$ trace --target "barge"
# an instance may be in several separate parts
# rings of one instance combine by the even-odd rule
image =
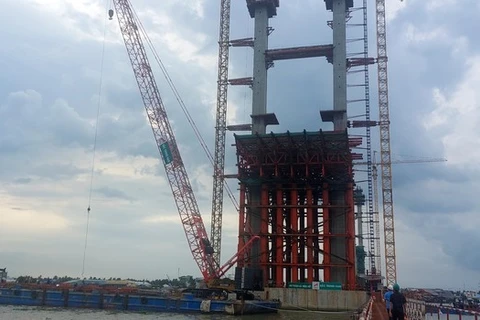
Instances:
[[[280,301],[270,301],[255,299],[252,294],[229,292],[210,289],[197,289],[185,290],[178,296],[163,296],[153,291],[119,291],[115,293],[96,289],[88,290],[45,288],[25,288],[17,286],[14,287],[0,287],[0,304],[11,305],[40,306],[68,308],[83,308],[141,312],[204,313],[238,315],[268,313],[276,313],[280,306]]]

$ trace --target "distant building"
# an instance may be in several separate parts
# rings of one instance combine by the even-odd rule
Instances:
[[[465,291],[464,293],[467,299],[473,299],[477,297],[477,292],[473,291]]]
[[[7,273],[6,268],[1,269],[0,267],[0,281],[2,282],[6,282],[7,280]]]

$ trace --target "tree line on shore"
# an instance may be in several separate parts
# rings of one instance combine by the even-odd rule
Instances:
[[[195,285],[195,279],[190,274],[185,276],[181,276],[177,279],[178,278],[170,279],[171,278],[163,279],[148,280],[146,279],[134,279],[132,278],[122,279],[118,277],[108,277],[110,278],[102,277],[88,277],[83,278],[83,280],[101,280],[105,281],[126,280],[138,282],[147,282],[156,287],[162,287],[165,285],[176,287],[189,287]],[[29,275],[24,275],[16,278],[16,282],[21,284],[36,283],[51,283],[55,284],[73,280],[82,280],[80,277],[61,276],[45,277],[41,275],[37,277],[27,276]]]

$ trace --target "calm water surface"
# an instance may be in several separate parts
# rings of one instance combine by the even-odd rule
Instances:
[[[220,315],[195,315],[164,313],[140,313],[77,309],[46,308],[38,307],[12,306],[0,306],[0,320],[71,320],[90,319],[95,320],[99,319],[106,320],[158,320],[216,320],[222,319],[231,320],[235,319],[250,320],[347,320],[351,318],[348,314],[321,313],[317,312],[307,312],[281,311],[277,314],[252,315],[239,317]]]

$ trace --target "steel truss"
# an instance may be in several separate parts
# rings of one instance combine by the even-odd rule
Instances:
[[[355,289],[355,237],[352,158],[350,148],[351,143],[346,133],[320,132],[305,132],[297,133],[254,135],[235,135],[240,186],[239,249],[253,236],[249,220],[252,212],[259,211],[261,216],[260,239],[260,263],[264,276],[264,285],[268,286],[281,287],[290,282],[332,281],[334,269],[342,269],[345,278],[341,281],[345,289]],[[341,239],[345,245],[345,259],[331,255],[334,239]],[[250,191],[261,189],[261,203],[255,204],[250,202]],[[239,267],[248,267],[252,256],[245,256],[239,263]],[[336,233],[336,229],[346,231]],[[331,216],[341,217],[333,220]]]

